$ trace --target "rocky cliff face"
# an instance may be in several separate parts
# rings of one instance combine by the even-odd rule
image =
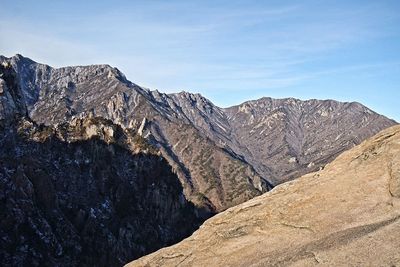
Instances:
[[[16,116],[26,116],[27,114],[26,106],[22,95],[22,91],[18,84],[18,78],[16,73],[11,65],[8,61],[2,61],[0,65],[0,120],[6,121],[12,119]]]
[[[93,118],[85,120],[76,120],[53,127],[37,126],[28,120],[20,119],[16,125],[1,126],[0,133],[0,262],[3,266],[119,266],[130,260],[146,254],[166,245],[170,245],[191,234],[201,221],[199,212],[185,199],[180,182],[167,163],[156,151],[137,136],[129,136],[119,127],[101,119]]]
[[[200,95],[183,92],[176,94],[164,94],[157,91],[150,91],[130,82],[118,70],[107,65],[99,65],[61,68],[55,69],[18,55],[11,58],[0,58],[1,62],[7,62],[16,72],[29,116],[36,122],[53,125],[70,120],[75,117],[84,118],[93,116],[106,118],[125,128],[139,129],[142,136],[160,150],[179,177],[187,197],[197,205],[212,211],[220,211],[268,191],[272,186],[294,178],[298,175],[317,170],[336,157],[340,153],[385,128],[395,124],[395,122],[373,112],[360,104],[313,100],[305,101],[290,99],[277,100],[268,98],[247,102],[235,107],[223,109],[216,106]]]
[[[81,119],[76,118],[53,126],[38,125],[26,117],[27,109],[24,105],[28,96],[22,93],[15,71],[8,65],[3,65],[0,70],[2,91],[0,95],[1,106],[0,131],[0,266],[120,266],[128,261],[153,251],[164,246],[173,244],[192,233],[207,215],[185,199],[181,183],[167,162],[156,148],[151,145],[133,129],[124,129],[108,120],[96,117]]]
[[[398,266],[400,262],[400,189],[400,126],[396,126],[383,131],[352,149],[343,153],[321,170],[275,187],[272,191],[223,212],[206,221],[192,236],[173,246],[165,248],[131,263],[126,266],[296,266]]]

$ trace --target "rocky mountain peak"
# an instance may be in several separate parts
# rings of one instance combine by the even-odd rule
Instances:
[[[183,91],[183,92],[172,94],[168,94],[186,114],[197,113],[190,110],[191,109],[198,110],[196,111],[201,113],[208,114],[208,116],[215,116],[222,117],[223,115],[222,109],[216,106],[209,100],[200,94],[198,93],[191,93]]]
[[[292,98],[280,99],[263,98],[253,101],[248,101],[240,105],[224,109],[235,131],[236,136],[248,135],[246,139],[241,139],[241,144],[249,150],[248,161],[252,163],[261,174],[269,171],[272,183],[288,180],[312,170],[316,170],[331,160],[341,152],[357,144],[367,137],[377,132],[381,129],[396,124],[396,122],[383,117],[364,106],[355,102],[348,103],[331,100],[317,100],[313,99],[304,101]],[[251,157],[261,158],[268,157],[264,159],[274,163],[261,166]],[[277,181],[275,177],[280,177]],[[261,142],[265,145],[260,146]]]

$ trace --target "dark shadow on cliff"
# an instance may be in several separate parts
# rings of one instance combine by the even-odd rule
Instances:
[[[35,142],[17,134],[16,127],[1,127],[0,132],[0,265],[5,266],[118,266],[163,247],[173,244],[192,234],[210,214],[197,208],[185,199],[180,182],[164,158],[157,155],[140,153],[135,155],[120,145],[107,143],[97,138],[69,143],[62,141],[51,134],[44,142]]]

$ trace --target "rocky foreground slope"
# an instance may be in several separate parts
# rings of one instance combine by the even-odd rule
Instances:
[[[21,98],[29,117],[36,122],[48,125],[56,125],[75,118],[100,117],[108,119],[124,128],[139,129],[142,136],[160,150],[178,176],[183,186],[186,197],[198,206],[214,211],[220,211],[250,199],[269,190],[272,186],[318,169],[335,158],[340,153],[383,129],[395,124],[395,122],[374,112],[358,103],[343,103],[331,100],[323,101],[316,100],[304,101],[293,99],[284,99],[280,100],[265,98],[224,109],[216,106],[201,95],[184,92],[176,94],[164,94],[157,91],[150,91],[128,81],[120,71],[107,65],[97,65],[60,68],[56,69],[46,65],[37,63],[20,55],[9,58],[0,57],[0,61],[10,65],[16,73],[21,89]],[[6,111],[13,108],[6,106]]]
[[[192,233],[202,221],[202,212],[184,197],[182,185],[170,166],[160,153],[133,129],[124,129],[108,120],[101,118],[74,119],[54,126],[38,125],[27,117],[27,111],[20,85],[15,72],[8,64],[0,65],[0,266],[118,266],[162,247],[173,244]]]
[[[136,266],[299,266],[400,266],[400,126],[396,126],[383,131],[352,149],[345,152],[322,170],[305,175],[298,179],[278,186],[268,193],[225,211],[208,220],[190,237],[174,246],[162,249],[127,265],[131,267]]]

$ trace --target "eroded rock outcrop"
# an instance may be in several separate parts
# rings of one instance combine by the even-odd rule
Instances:
[[[0,65],[0,120],[8,120],[18,115],[22,116],[27,115],[26,105],[22,96],[22,91],[18,84],[17,74],[10,63],[7,61],[2,61]]]

